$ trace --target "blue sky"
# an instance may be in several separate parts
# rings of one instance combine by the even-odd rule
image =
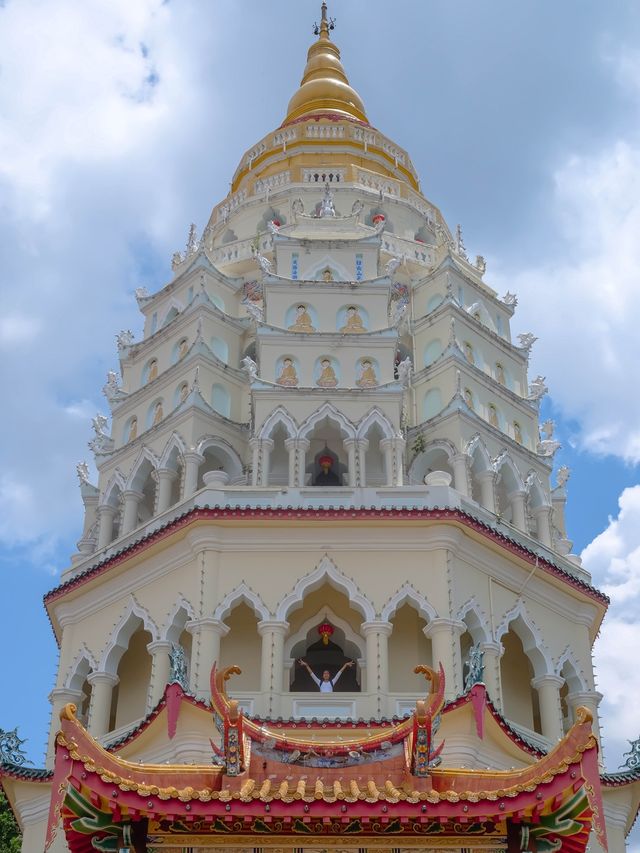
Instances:
[[[47,692],[53,685],[57,653],[40,599],[66,565],[80,531],[81,511],[74,464],[89,455],[90,417],[107,407],[100,391],[107,370],[117,364],[114,336],[121,328],[141,329],[132,290],[143,284],[155,291],[169,278],[171,253],[184,245],[191,220],[201,226],[224,194],[242,153],[279,124],[300,77],[320,3],[313,0],[187,0],[168,2],[7,0],[0,4],[0,289],[0,369],[4,385],[0,477],[0,570],[5,598],[0,623],[5,689],[0,705],[0,727],[19,725],[35,764],[41,761],[48,722]],[[640,418],[637,271],[640,267],[640,9],[636,3],[535,0],[425,0],[390,4],[377,0],[336,0],[329,11],[339,19],[335,33],[349,77],[364,99],[371,122],[411,153],[427,197],[440,206],[452,228],[461,221],[469,254],[488,258],[487,281],[501,293],[515,289],[520,299],[513,330],[536,332],[531,369],[546,376],[551,393],[545,404],[564,446],[557,461],[573,468],[567,519],[576,550],[613,601],[597,651],[607,763],[616,768],[627,739],[640,735],[640,683],[633,684],[640,633]]]

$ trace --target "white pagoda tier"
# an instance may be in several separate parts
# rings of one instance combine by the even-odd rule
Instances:
[[[527,375],[533,334],[510,338],[516,295],[498,296],[486,279],[484,259],[468,259],[460,229],[451,229],[423,192],[408,154],[369,123],[363,102],[347,81],[324,5],[317,38],[283,122],[242,156],[227,197],[215,206],[200,238],[192,226],[186,250],[173,256],[171,279],[154,293],[136,291],[145,329],[139,341],[128,331],[118,334],[119,372],[110,373],[104,389],[112,417],[94,420],[97,485],[79,465],[85,516],[78,551],[45,602],[60,650],[46,771],[0,768],[3,785],[24,831],[24,852],[43,850],[60,713],[72,702],[85,735],[131,765],[210,765],[215,731],[202,703],[209,703],[211,666],[241,668],[227,689],[247,718],[313,727],[309,720],[350,721],[410,716],[425,688],[413,668],[442,666],[445,704],[439,734],[442,766],[488,774],[531,766],[587,718],[600,738],[591,651],[608,603],[571,550],[564,519],[568,470],[560,467],[554,486],[549,482],[558,445],[551,422],[538,424],[545,379]],[[611,853],[621,853],[638,808],[640,773],[606,774],[600,766],[603,815],[593,818],[592,851],[604,845],[604,823]],[[496,723],[481,729],[456,703],[482,680]],[[166,703],[170,681],[178,681],[188,700],[172,733],[153,722]],[[265,838],[208,841],[200,837],[186,846],[154,840],[156,850],[264,847]],[[422,842],[430,849],[513,849],[511,840],[496,837]],[[299,659],[320,675],[353,660],[331,692],[320,693]],[[545,839],[537,850],[583,850],[583,846]],[[51,850],[79,850],[64,831],[59,831]],[[348,850],[377,844],[347,837],[330,842]],[[313,842],[277,840],[281,849]]]

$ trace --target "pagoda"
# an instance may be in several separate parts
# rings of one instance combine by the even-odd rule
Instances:
[[[622,852],[640,802],[640,749],[617,774],[603,768],[591,650],[609,603],[572,551],[564,520],[568,470],[562,466],[550,483],[557,443],[552,422],[538,423],[545,378],[527,376],[533,334],[510,337],[517,296],[492,290],[483,258],[469,259],[460,228],[451,229],[423,193],[409,154],[370,123],[363,101],[348,82],[325,2],[303,76],[280,125],[243,154],[226,198],[215,206],[201,234],[192,225],[185,250],[173,255],[171,280],[155,292],[135,291],[145,328],[139,341],[127,330],[117,336],[119,370],[109,372],[104,390],[112,416],[93,419],[97,484],[84,463],[77,466],[85,517],[77,552],[44,603],[60,650],[46,768],[27,768],[17,747],[0,753],[0,781],[22,829],[24,853],[74,851],[327,851],[401,850]]]

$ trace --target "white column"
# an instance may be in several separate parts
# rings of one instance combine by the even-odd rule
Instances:
[[[210,674],[214,662],[220,663],[220,639],[231,630],[221,621],[208,617],[187,621],[186,628],[193,637],[192,662],[190,672],[190,691],[199,697],[208,697],[210,693]]]
[[[582,706],[587,707],[591,712],[593,716],[593,732],[600,742],[600,733],[598,707],[603,695],[596,691],[576,691],[568,694],[566,698],[569,706],[571,708],[573,720],[575,721],[577,709]]]
[[[273,439],[261,439],[255,438],[250,441],[250,446],[253,452],[252,483],[255,486],[264,486],[268,485],[269,460],[270,453],[274,445]]]
[[[465,622],[444,618],[437,618],[432,620],[423,630],[425,634],[432,641],[432,652],[433,668],[437,671],[441,662],[445,673],[445,694],[446,698],[452,698],[461,693],[463,688],[461,655],[459,638],[466,629]]]
[[[504,651],[502,644],[498,642],[486,642],[481,644],[481,649],[484,654],[483,660],[484,668],[484,676],[483,678],[489,697],[499,711],[502,707],[500,685],[500,660]]]
[[[403,467],[404,457],[404,453],[406,442],[404,438],[399,436],[395,438],[393,454],[394,452],[395,486],[399,487],[403,486],[404,480],[404,472]]]
[[[116,508],[108,504],[105,504],[98,507],[99,526],[98,541],[98,549],[104,548],[113,540],[113,524],[116,511]]]
[[[358,439],[356,443],[356,461],[357,465],[356,474],[356,485],[362,487],[366,487],[366,453],[369,448],[369,439]]]
[[[548,674],[532,679],[531,684],[538,691],[542,733],[554,745],[562,738],[563,734],[562,720],[559,691],[565,681],[561,677],[551,674]]]
[[[267,715],[273,716],[279,713],[279,697],[282,687],[284,675],[284,640],[289,628],[289,623],[285,621],[265,620],[258,623],[258,631],[262,639],[261,660],[261,690],[264,710]]]
[[[198,474],[200,465],[204,462],[204,456],[193,449],[185,452],[183,456],[185,469],[184,482],[184,498],[190,497],[197,491],[198,481]]]
[[[403,457],[405,444],[405,440],[399,435],[394,436],[396,437],[384,439],[379,443],[384,452],[385,461],[386,485],[390,487],[398,487],[403,485]]]
[[[68,704],[74,704],[78,709],[82,701],[84,695],[81,690],[74,690],[70,688],[56,688],[49,695],[49,700],[52,706],[51,717],[51,723],[46,760],[46,767],[50,769],[53,767],[55,750],[55,740],[57,733],[60,729],[60,714],[63,708]]]
[[[169,653],[171,650],[171,643],[167,641],[155,641],[147,644],[147,649],[152,657],[151,686],[148,711],[154,709],[162,697],[170,676],[170,662]]]
[[[285,447],[289,454],[289,487],[294,488],[302,488],[305,484],[306,454],[310,446],[310,441],[306,439],[290,438],[285,440]]]
[[[468,465],[469,459],[466,453],[460,453],[453,456],[451,460],[454,474],[454,487],[462,496],[469,496],[468,469]]]
[[[89,712],[88,731],[96,738],[103,736],[109,731],[109,724],[113,689],[119,681],[118,675],[106,672],[93,672],[86,677],[92,688]]]
[[[552,509],[547,506],[540,506],[533,509],[532,513],[535,518],[537,537],[542,544],[550,548],[552,544],[551,539],[551,520],[550,520]]]
[[[384,621],[371,621],[362,623],[361,632],[366,641],[366,689],[368,693],[380,695],[384,701],[387,697],[389,689],[388,639],[393,629],[392,623]]]
[[[512,508],[512,523],[515,527],[524,532],[527,532],[526,518],[525,513],[525,504],[526,492],[521,490],[517,490],[507,495]]]
[[[157,512],[160,514],[168,510],[171,504],[172,487],[173,483],[177,477],[177,472],[173,470],[164,468],[166,469],[158,469],[156,473],[158,478],[158,491]]]
[[[140,501],[144,498],[143,493],[132,489],[124,491],[123,495],[124,499],[123,521],[122,528],[122,535],[126,535],[133,531],[138,525],[138,509]]]
[[[359,464],[359,460],[357,460],[357,454],[356,439],[350,439],[344,439],[343,445],[347,451],[348,457],[348,485],[351,487],[356,487],[360,482],[360,478],[361,474],[358,470]]]
[[[496,476],[494,471],[485,471],[477,474],[477,479],[480,485],[481,493],[481,505],[491,512],[495,513],[496,509],[495,496],[495,482]]]

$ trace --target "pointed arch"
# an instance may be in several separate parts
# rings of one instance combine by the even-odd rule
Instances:
[[[567,646],[558,659],[554,672],[557,675],[565,679],[569,692],[584,692],[590,689],[584,674],[584,672],[570,646]]]
[[[456,616],[457,620],[465,623],[474,643],[490,642],[491,638],[491,634],[487,615],[478,603],[474,595],[458,609]]]
[[[173,643],[177,643],[185,627],[187,622],[196,618],[196,613],[192,605],[181,595],[170,612],[161,633],[161,638]]]
[[[258,433],[260,439],[270,438],[273,432],[278,425],[282,425],[290,437],[296,437],[298,431],[298,427],[296,422],[292,415],[282,406],[278,406],[267,418],[264,422]]]
[[[207,435],[200,438],[196,446],[197,451],[204,456],[207,451],[211,451],[221,462],[224,470],[228,473],[231,483],[236,482],[243,477],[243,463],[236,449],[226,440],[217,436],[211,435]]]
[[[341,430],[346,433],[345,438],[356,438],[356,431],[351,421],[331,403],[325,402],[322,406],[313,413],[304,421],[299,430],[298,434],[300,438],[305,438],[312,432],[316,425],[326,418],[336,423]]]
[[[376,615],[374,605],[364,595],[353,580],[341,572],[329,557],[325,555],[313,571],[300,579],[289,593],[279,603],[276,613],[276,619],[280,621],[286,621],[289,613],[302,605],[305,595],[321,586],[325,581],[346,595],[350,602],[366,621],[373,621]]]
[[[73,690],[80,691],[85,681],[88,674],[97,670],[97,662],[95,657],[83,641],[82,646],[67,671],[66,677],[64,681],[64,687]]]
[[[186,444],[180,435],[174,431],[171,435],[161,455],[158,463],[158,467],[175,469],[179,458],[183,455],[186,450]]]
[[[166,310],[159,325],[159,328],[163,328],[177,316],[183,312],[184,308],[183,304],[175,297],[171,297]]]
[[[520,639],[524,651],[531,662],[536,678],[553,672],[553,668],[549,654],[543,642],[541,634],[528,612],[521,598],[504,616],[496,632],[496,638],[499,642],[509,630],[513,630]]]
[[[465,449],[465,453],[469,456],[471,463],[478,472],[492,470],[491,457],[482,438],[479,434],[475,434],[467,443]]]
[[[449,441],[445,439],[440,439],[429,442],[422,451],[412,460],[408,473],[410,483],[423,484],[425,475],[431,470],[443,470],[453,475],[453,469],[451,460],[457,453],[455,446]],[[434,468],[430,463],[432,459],[436,467]],[[446,461],[442,458],[443,453]]]
[[[386,603],[381,612],[380,620],[389,622],[394,616],[397,610],[405,604],[412,606],[427,623],[438,617],[437,612],[424,595],[418,592],[409,582],[405,582]]]
[[[371,427],[375,424],[379,427],[385,438],[392,438],[396,436],[396,431],[387,417],[378,407],[374,407],[360,420],[356,428],[356,438],[364,438]]]
[[[220,621],[224,621],[238,603],[244,603],[251,608],[260,620],[267,620],[271,619],[271,614],[260,596],[249,587],[244,580],[240,584],[230,591],[218,605],[214,611],[213,618]]]
[[[126,488],[140,491],[151,472],[156,470],[159,466],[159,461],[155,454],[147,447],[143,445],[133,465],[127,480]]]
[[[510,491],[518,490],[524,491],[525,486],[520,472],[508,451],[504,450],[495,459],[493,465],[496,474],[506,482],[510,479],[511,485]]]
[[[481,323],[486,326],[495,333],[498,333],[494,322],[485,305],[481,302],[476,302],[469,306],[466,310],[468,314],[474,317],[478,314]]]
[[[291,635],[286,639],[284,649],[284,660],[291,658],[293,649],[299,642],[305,638],[311,629],[319,624],[323,621],[328,620],[332,626],[340,629],[344,634],[346,639],[351,643],[358,648],[362,657],[365,647],[365,641],[361,635],[356,633],[350,624],[339,616],[328,605],[323,605],[318,611],[306,620],[299,628],[296,633]],[[352,657],[350,653],[345,653],[348,657]]]
[[[531,508],[536,508],[542,506],[550,507],[551,503],[548,496],[545,491],[541,481],[536,471],[530,471],[526,478],[525,485],[528,503]]]
[[[102,655],[100,663],[100,671],[116,674],[121,657],[127,649],[131,638],[136,631],[141,627],[151,634],[153,642],[157,640],[159,636],[158,628],[146,609],[141,606],[132,595],[113,631],[111,638]]]
[[[307,270],[303,271],[302,278],[308,281],[315,281],[317,276],[321,276],[322,272],[328,267],[333,271],[337,272],[339,276],[338,281],[348,281],[352,279],[353,275],[341,264],[337,262],[335,256],[326,253],[323,257],[318,260]]]

